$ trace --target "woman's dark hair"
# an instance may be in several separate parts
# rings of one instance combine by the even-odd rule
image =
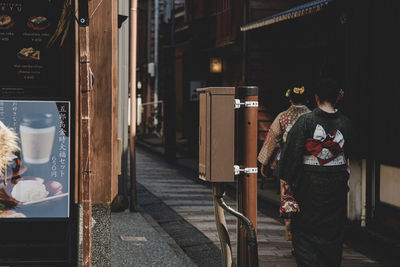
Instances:
[[[291,82],[289,86],[289,88],[286,93],[286,95],[293,103],[298,104],[305,104],[308,102],[307,99],[307,89],[302,82]]]
[[[323,78],[317,83],[315,87],[314,92],[319,98],[321,102],[328,102],[332,104],[333,105],[335,105],[338,98],[340,92],[340,88],[338,84],[334,79],[330,78]]]

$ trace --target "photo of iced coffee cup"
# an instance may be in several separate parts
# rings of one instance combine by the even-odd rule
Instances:
[[[20,135],[23,159],[26,163],[35,164],[43,164],[49,162],[53,145],[56,127],[55,127],[53,118],[51,114],[43,113],[41,114],[27,114],[24,116],[20,125]]]

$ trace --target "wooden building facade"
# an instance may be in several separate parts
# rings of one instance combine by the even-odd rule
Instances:
[[[400,143],[397,137],[400,133],[400,127],[392,120],[400,111],[396,102],[400,95],[399,84],[395,74],[398,69],[398,42],[392,30],[400,21],[396,15],[400,7],[397,1],[360,1],[309,1],[305,4],[250,23],[242,27],[242,31],[246,32],[248,37],[247,82],[260,86],[260,103],[266,107],[268,117],[273,117],[289,106],[284,94],[291,80],[302,80],[307,88],[312,90],[315,83],[322,76],[334,77],[341,85],[345,92],[345,97],[339,107],[352,121],[354,134],[351,155],[351,173],[348,207],[348,218],[374,230],[387,233],[391,236],[400,236],[400,198],[397,193],[400,188],[400,157],[397,153]],[[316,107],[311,101],[309,107]]]
[[[198,142],[198,103],[193,95],[193,88],[203,86],[237,86],[242,84],[257,85],[260,89],[259,141],[262,142],[270,124],[277,114],[289,106],[284,94],[292,80],[302,80],[309,90],[321,76],[331,76],[338,80],[345,92],[345,96],[339,107],[352,120],[354,128],[353,146],[351,158],[352,175],[349,184],[348,219],[378,231],[386,230],[391,234],[400,235],[400,199],[397,193],[400,189],[400,158],[398,154],[400,129],[394,118],[400,111],[396,103],[400,95],[399,85],[396,73],[399,61],[398,42],[393,30],[400,22],[396,15],[400,7],[396,0],[371,0],[265,1],[258,0],[238,1],[221,0],[215,1],[194,1],[187,0],[183,9],[175,10],[174,45],[174,86],[165,90],[174,90],[176,131],[176,141],[184,143],[189,156],[196,159]],[[217,73],[210,71],[210,61],[215,58],[222,61],[222,70]],[[316,107],[311,94],[310,108]],[[243,14],[247,15],[246,24],[243,19]]]
[[[0,265],[16,265],[87,266],[110,265],[110,253],[104,253],[104,248],[110,248],[111,215],[110,206],[118,191],[118,172],[121,156],[118,150],[118,105],[118,0],[104,1],[99,0],[85,1],[72,0],[60,1],[8,1],[0,1],[0,16],[9,20],[10,24],[0,29],[0,36],[15,36],[16,38],[1,38],[3,66],[11,75],[4,74],[0,79],[0,93],[1,119],[21,137],[24,133],[20,127],[29,117],[46,123],[35,127],[41,134],[32,136],[27,149],[21,138],[19,143],[21,151],[14,155],[18,159],[14,168],[25,171],[13,172],[14,182],[7,176],[3,177],[0,189],[0,226],[6,230],[1,241]],[[7,184],[14,189],[20,181],[29,181],[41,186],[43,194],[31,200],[35,205],[21,210],[27,200],[19,199],[14,206],[3,205],[15,196],[2,189]],[[39,156],[28,157],[33,143],[36,151],[46,151],[44,159]],[[27,54],[16,57],[22,46],[24,51],[35,52],[33,58]],[[14,114],[3,111],[9,106],[14,108]],[[13,216],[16,206],[20,212],[19,217]],[[43,135],[46,128],[51,128],[50,135]],[[24,69],[13,69],[15,64]],[[21,195],[33,194],[28,190]],[[92,221],[103,221],[93,225]],[[37,18],[41,21],[36,26]]]

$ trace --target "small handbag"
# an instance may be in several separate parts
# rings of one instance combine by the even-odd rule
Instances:
[[[281,180],[281,205],[279,209],[280,211],[280,216],[284,218],[289,218],[294,214],[299,212],[300,208],[296,200],[295,199],[291,190],[289,184],[284,181]]]

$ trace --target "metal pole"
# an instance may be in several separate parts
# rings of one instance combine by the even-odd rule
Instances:
[[[248,255],[249,260],[245,266],[258,267],[258,247],[257,242],[256,231],[251,221],[241,213],[236,211],[230,207],[226,204],[223,198],[225,193],[222,188],[218,193],[220,194],[214,194],[214,205],[216,203],[223,209],[241,221],[246,228],[247,234],[247,245],[246,243]],[[223,238],[218,230],[220,239]],[[229,243],[229,235],[227,240]],[[222,244],[222,239],[221,241]]]
[[[91,114],[91,103],[90,72],[89,39],[89,27],[79,27],[79,50],[80,60],[79,65],[80,85],[79,100],[80,98],[79,109],[79,153],[80,159],[79,164],[81,183],[82,218],[82,266],[92,266],[92,184],[91,161],[91,122],[90,118]]]
[[[119,211],[127,209],[129,206],[129,197],[128,180],[129,174],[126,172],[130,169],[128,168],[129,148],[129,132],[128,125],[130,108],[129,110],[129,32],[129,21],[121,23],[118,32],[118,47],[119,51],[118,56],[119,60],[118,64],[119,68],[118,99],[118,137],[121,142],[121,165],[120,173],[118,176],[118,194],[112,203],[111,208],[112,211]],[[122,0],[118,0],[118,8],[120,15],[125,15],[128,19],[130,10],[129,1]]]
[[[214,182],[213,184],[212,182],[213,196],[214,210],[217,230],[221,245],[222,265],[224,267],[232,267],[232,252],[228,230],[224,214],[224,210],[222,206],[218,202],[222,200],[225,194],[224,187],[223,183]]]
[[[242,157],[240,161],[244,168],[252,168],[257,167],[257,123],[258,107],[244,107],[241,112],[239,124],[242,140],[240,149]],[[253,223],[255,229],[257,229],[257,173],[246,173],[238,179],[237,187],[238,207],[239,211]],[[248,255],[246,235],[246,231],[242,223],[238,223],[238,254],[237,252],[238,258],[237,265],[241,267],[248,266],[249,260]],[[238,96],[241,102],[254,101],[258,102],[258,87],[254,86],[243,86],[238,88]]]
[[[168,83],[169,87],[166,93],[166,101],[164,106],[165,110],[165,117],[164,122],[165,132],[164,130],[165,138],[165,158],[169,161],[175,161],[176,157],[176,126],[175,122],[176,118],[176,109],[175,105],[176,101],[175,88],[175,28],[175,5],[174,0],[169,0],[171,3],[170,30],[170,44],[168,56],[170,58],[168,74]]]
[[[158,99],[158,83],[159,79],[158,74],[159,73],[158,68],[158,57],[159,37],[159,0],[154,0],[155,5],[154,16],[154,73],[155,77],[154,84],[154,103],[155,101],[154,108],[155,113],[154,120],[154,124],[157,129],[158,122],[157,118],[158,112],[158,103],[157,105]]]
[[[246,85],[247,81],[247,34],[245,30],[242,34],[242,81],[243,85]],[[248,0],[244,0],[243,3],[243,25],[245,25],[247,24],[248,12]]]
[[[137,28],[137,0],[130,0],[130,49],[129,76],[130,98],[130,133],[129,137],[130,147],[130,168],[131,184],[130,193],[131,201],[130,210],[133,211],[137,210],[136,182],[136,160],[135,147],[136,125],[136,68]]]

